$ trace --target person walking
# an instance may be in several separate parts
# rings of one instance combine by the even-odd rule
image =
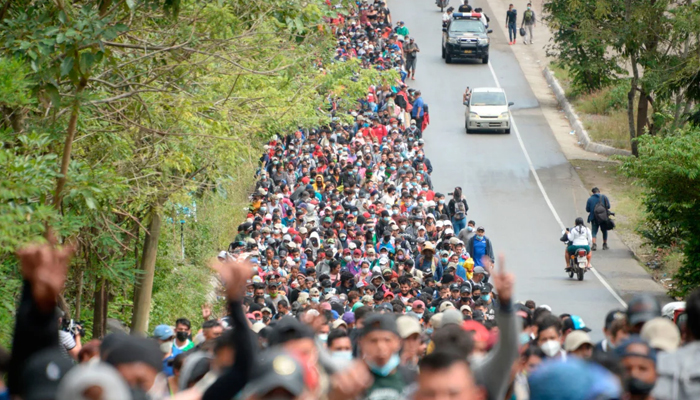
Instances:
[[[512,45],[516,43],[517,35],[517,11],[511,3],[506,15],[506,27],[508,31],[509,37],[509,44]]]
[[[415,80],[415,73],[417,58],[417,54],[420,50],[413,37],[410,37],[408,44],[404,44],[404,52],[406,61],[405,64],[405,68],[407,72],[409,77],[413,80]]]
[[[592,226],[592,242],[591,251],[597,251],[596,238],[599,227],[602,232],[603,240],[603,251],[608,249],[607,241],[608,235],[607,225],[602,222],[607,222],[607,215],[610,208],[610,202],[607,196],[601,194],[599,188],[595,187],[592,190],[592,194],[587,201],[586,206],[586,211],[589,212],[588,221]],[[599,203],[605,208],[605,217],[603,218],[600,207],[598,213],[596,213],[596,207]]]
[[[416,97],[413,103],[413,107],[411,113],[412,120],[416,120],[416,125],[422,134],[422,129],[425,112],[425,106],[420,90],[416,90],[415,95]]]
[[[527,8],[523,15],[522,23],[521,24],[521,28],[525,28],[526,32],[524,40],[524,44],[533,44],[533,29],[536,25],[536,16],[534,11],[532,10],[531,3],[527,3]]]

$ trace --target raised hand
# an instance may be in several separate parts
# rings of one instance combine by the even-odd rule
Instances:
[[[55,236],[49,231],[49,244],[33,244],[18,250],[16,254],[20,261],[22,277],[30,283],[34,301],[42,312],[48,312],[55,308],[58,296],[63,288],[65,283],[69,263],[74,251],[73,246],[65,246],[57,249]]]
[[[245,261],[230,261],[222,262],[215,260],[212,264],[212,268],[219,273],[225,286],[228,300],[231,301],[239,301],[243,299],[246,289],[246,280],[250,278],[252,274],[253,268],[252,263]]]

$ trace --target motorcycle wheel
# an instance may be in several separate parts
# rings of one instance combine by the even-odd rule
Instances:
[[[579,281],[582,281],[584,277],[584,274],[585,270],[579,268],[577,273],[578,275],[577,277]]]
[[[573,278],[574,274],[574,269],[572,268],[571,267],[568,273],[569,277],[572,278]]]

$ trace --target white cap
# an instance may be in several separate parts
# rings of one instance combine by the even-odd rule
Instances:
[[[252,325],[252,329],[256,334],[258,333],[267,326],[266,324],[260,321],[258,322],[257,322]]]
[[[218,257],[219,258],[223,259],[227,259],[228,255],[228,253],[227,252],[222,250],[222,251],[219,252]]]
[[[398,331],[401,338],[405,339],[409,337],[414,334],[420,334],[422,331],[419,321],[414,317],[406,315],[404,315],[397,318],[396,322]]]

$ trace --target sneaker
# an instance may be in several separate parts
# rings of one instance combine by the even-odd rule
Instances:
[[[604,243],[602,249],[604,250],[608,250],[609,248],[607,244],[608,243]]]
[[[593,243],[591,247],[592,252],[593,251],[596,251],[597,250],[597,246],[596,243]]]

